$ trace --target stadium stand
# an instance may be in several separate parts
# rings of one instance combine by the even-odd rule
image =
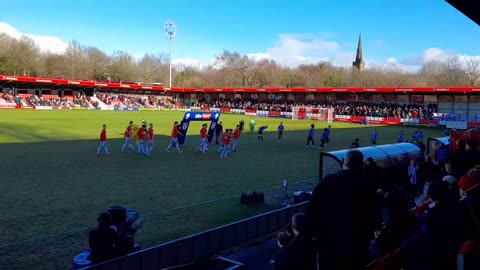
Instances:
[[[75,108],[84,108],[104,110],[186,110],[217,111],[263,117],[279,117],[288,118],[292,117],[292,108],[300,106],[330,107],[335,109],[334,121],[375,124],[394,125],[410,124],[432,126],[447,126],[447,128],[464,129],[471,127],[480,127],[480,97],[476,93],[478,89],[470,87],[459,87],[437,88],[433,87],[409,88],[260,88],[185,88],[122,82],[58,79],[0,75],[1,92],[20,97],[16,102],[16,109],[53,109],[48,106],[32,104],[53,104],[54,109],[59,109],[55,105],[59,98],[67,98],[62,109]],[[79,95],[87,96],[89,105],[82,101],[77,102],[71,98]],[[0,108],[11,108],[13,104],[0,103]],[[31,98],[32,94],[38,98]]]
[[[335,114],[342,115],[373,116],[371,117],[394,117],[412,119],[432,119],[434,113],[438,112],[437,104],[429,104],[425,106],[418,104],[399,104],[395,103],[349,102],[340,103],[338,102],[322,102],[314,101],[306,102],[274,100],[260,102],[259,100],[251,99],[216,99],[208,103],[204,100],[196,102],[194,106],[201,107],[230,108],[231,109],[250,109],[255,110],[278,111],[292,112],[292,108],[296,106],[306,106],[310,105],[314,107],[331,108],[335,108]]]

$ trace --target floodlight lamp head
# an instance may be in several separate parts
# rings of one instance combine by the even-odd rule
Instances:
[[[169,20],[165,23],[164,28],[164,34],[166,38],[169,42],[173,42],[176,36],[176,25],[173,21]]]

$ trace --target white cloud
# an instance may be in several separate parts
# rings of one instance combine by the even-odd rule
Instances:
[[[41,51],[47,52],[58,53],[64,53],[68,45],[68,42],[66,42],[57,37],[51,36],[42,36],[26,33],[21,32],[16,29],[12,26],[4,22],[0,22],[0,33],[4,33],[16,39],[20,39],[23,37],[27,37],[33,40],[38,47],[39,47]]]
[[[423,64],[428,62],[435,61],[443,62],[447,61],[451,57],[459,57],[460,63],[466,66],[469,61],[473,59],[473,60],[480,61],[480,55],[475,55],[457,54],[459,53],[445,51],[439,48],[429,48],[422,52],[421,54],[403,59],[399,61],[392,57],[388,58],[384,63],[390,64],[394,64],[398,67],[410,72],[414,72],[419,70]]]
[[[390,57],[384,62],[389,63],[396,64],[397,62],[397,60],[395,58],[391,57]]]
[[[414,56],[412,57],[408,57],[398,62],[404,65],[411,66],[420,66],[425,63],[433,60],[442,61],[446,60],[449,56],[454,55],[454,54],[449,53],[438,48],[429,48],[419,55]]]
[[[202,63],[198,60],[193,58],[176,58],[178,59],[173,59],[172,64],[177,65],[194,66],[199,65]]]
[[[338,42],[329,40],[329,38],[336,37],[332,34],[322,34],[318,35],[306,34],[281,34],[278,39],[271,48],[268,48],[263,52],[248,53],[247,56],[252,59],[256,60],[267,59],[271,59],[284,66],[295,67],[302,64],[315,64],[322,61],[328,61],[336,65],[343,66],[347,66],[351,65],[355,57],[355,52],[342,50]]]
[[[266,59],[270,59],[270,55],[266,53],[258,52],[260,53],[252,53],[246,54],[248,58],[252,59],[256,61],[258,61]]]

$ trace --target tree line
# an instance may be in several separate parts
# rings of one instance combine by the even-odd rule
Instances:
[[[466,61],[457,56],[452,56],[445,60],[427,62],[416,72],[408,72],[395,64],[379,65],[367,68],[364,72],[348,67],[339,67],[327,62],[320,62],[316,64],[301,65],[295,68],[283,66],[272,60],[267,59],[256,61],[244,55],[226,50],[215,57],[215,61],[211,65],[199,67],[180,65],[173,65],[173,85],[179,87],[201,88],[206,87],[230,87],[247,88],[278,87],[282,88],[305,87],[429,87],[480,86],[480,60],[471,58]],[[115,51],[110,55],[95,47],[82,45],[76,41],[70,42],[65,52],[61,54],[42,52],[32,39],[26,37],[16,39],[5,34],[0,34],[0,74],[91,80],[109,80],[119,82],[132,82],[161,83],[168,86],[169,72],[168,55],[164,53],[156,54],[146,54],[138,59],[124,51]]]

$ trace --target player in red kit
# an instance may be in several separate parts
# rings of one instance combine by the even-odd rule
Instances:
[[[197,152],[199,150],[204,153],[206,153],[208,147],[207,144],[207,124],[203,124],[201,129],[200,132],[200,144],[197,148]]]
[[[124,152],[126,146],[128,145],[129,149],[130,149],[133,151],[135,151],[134,146],[132,142],[132,131],[133,121],[130,121],[129,124],[126,129],[124,133],[125,142],[124,143],[122,147],[121,152]]]
[[[179,153],[184,153],[180,150],[178,140],[178,135],[184,135],[180,133],[178,129],[178,123],[179,122],[175,121],[173,126],[172,129],[171,137],[171,141],[166,150],[168,151],[169,153],[171,148],[174,144]]]
[[[144,144],[145,130],[144,128],[139,128],[137,131],[138,146],[138,150],[137,153],[140,154],[145,154]]]
[[[100,154],[100,151],[103,149],[108,156],[109,154],[109,152],[106,143],[107,139],[106,132],[106,125],[104,124],[100,134],[100,144],[97,150],[97,156],[101,155]]]
[[[230,150],[230,142],[231,134],[232,130],[231,129],[227,129],[223,136],[223,147],[222,152],[220,156],[220,158],[226,158]]]
[[[233,140],[232,151],[235,152],[236,152],[236,146],[238,145],[238,141],[240,133],[240,125],[237,125],[236,128],[233,133]]]
[[[153,124],[151,123],[150,122],[149,127],[147,133],[147,142],[146,155],[148,158],[151,154],[152,149],[153,151],[154,144],[154,140],[153,142],[154,135]]]

